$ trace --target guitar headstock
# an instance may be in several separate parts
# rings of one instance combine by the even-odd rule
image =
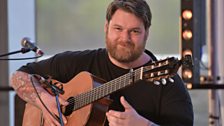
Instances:
[[[180,60],[177,59],[179,58],[172,57],[161,60],[154,62],[149,65],[144,67],[143,70],[143,78],[148,81],[152,82],[153,81],[158,81],[162,79],[165,79],[173,77],[175,75],[182,64],[186,65],[193,66],[191,56],[187,55],[189,56],[187,56]]]

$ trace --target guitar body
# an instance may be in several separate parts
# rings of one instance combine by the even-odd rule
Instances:
[[[66,116],[68,123],[64,126],[103,126],[106,118],[105,114],[108,109],[108,107],[111,102],[110,100],[106,98],[102,98],[102,99],[96,101],[72,112],[70,115]],[[67,100],[69,98],[90,90],[102,84],[102,80],[99,79],[91,75],[90,73],[86,72],[81,72],[66,84],[63,84],[63,88],[65,92],[61,97]],[[44,122],[41,110],[34,106],[28,103],[27,102],[26,106],[23,119],[23,126],[46,126],[48,125]]]

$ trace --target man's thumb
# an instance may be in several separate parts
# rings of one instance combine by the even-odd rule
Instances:
[[[69,102],[68,102],[62,98],[59,97],[59,100],[60,104],[65,106],[69,104]]]
[[[120,101],[124,108],[127,109],[132,109],[133,107],[125,100],[124,96],[121,96]]]

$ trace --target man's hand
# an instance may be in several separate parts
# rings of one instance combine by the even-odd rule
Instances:
[[[112,110],[111,110],[108,112],[106,114],[110,126],[148,126],[150,125],[150,121],[146,119],[137,113],[131,105],[125,100],[123,96],[120,99],[121,104],[122,104],[125,109],[125,111],[124,112],[120,112]]]
[[[47,93],[42,93],[41,96],[41,98],[44,102],[46,106],[52,114],[58,117],[59,117],[59,115],[58,111],[55,97]],[[60,122],[53,117],[52,116],[46,109],[42,104],[42,103],[39,102],[39,106],[41,109],[44,117],[45,123],[46,123],[50,126],[61,126]],[[64,106],[68,105],[68,102],[63,99],[59,97],[59,99],[60,105]],[[64,115],[62,115],[63,121],[66,125],[67,121]]]
[[[43,105],[38,97],[35,98],[35,105],[37,105],[42,111],[42,112],[44,119],[45,123],[50,126],[61,126],[61,125],[58,119],[55,119],[58,118],[59,116],[56,100],[56,97],[47,92],[47,91],[40,86],[40,82],[33,76],[31,76],[32,81],[39,93],[39,95],[41,99],[45,105]],[[68,102],[62,98],[60,97],[59,96],[59,101],[60,105],[64,106],[68,105]],[[62,115],[63,121],[66,125],[67,121],[64,115]],[[53,114],[52,115],[47,111],[48,108],[49,111]],[[47,109],[46,109],[45,107],[46,105]],[[55,117],[51,116],[54,115],[54,116]]]

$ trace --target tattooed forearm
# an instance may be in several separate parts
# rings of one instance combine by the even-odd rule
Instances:
[[[35,104],[37,96],[37,95],[31,81],[31,76],[29,74],[22,72],[19,71],[15,72],[12,76],[11,80],[11,84],[12,86],[20,97],[24,100],[30,103]],[[43,92],[43,90],[38,83],[38,82],[34,77],[33,79],[32,77],[33,83],[35,86],[39,95]]]

